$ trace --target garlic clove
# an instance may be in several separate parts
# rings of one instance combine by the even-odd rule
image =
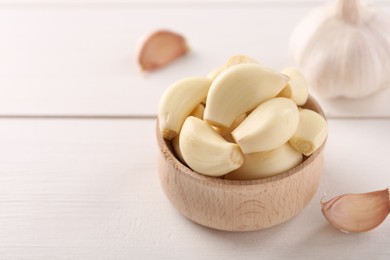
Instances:
[[[231,56],[225,64],[226,65],[217,68],[210,72],[207,76],[209,78],[213,80],[225,69],[234,65],[246,63],[260,64],[257,60],[248,56],[239,54],[237,55]]]
[[[182,155],[179,143],[180,133],[179,131],[179,134],[175,136],[172,140],[172,144],[176,155],[179,160],[184,164],[186,165],[186,164]],[[193,116],[202,120],[203,118],[204,109],[204,105],[201,103],[191,112],[190,116]]]
[[[321,202],[322,211],[326,219],[335,227],[344,232],[364,232],[373,229],[382,223],[386,218],[390,211],[390,204],[389,189],[361,194],[347,194],[336,197],[326,202]]]
[[[187,43],[184,37],[176,33],[169,31],[162,30],[154,32],[150,35],[144,40],[138,55],[138,61],[140,66],[143,71],[152,71],[160,68],[165,66],[175,60],[181,56],[185,55],[188,51]]]
[[[281,97],[274,98],[260,104],[232,133],[234,139],[244,153],[248,153],[261,152],[275,149],[281,146],[289,140],[296,131],[299,121],[299,112],[297,106],[292,100]]]
[[[217,127],[213,127],[217,133],[218,133],[227,141],[233,143],[235,143],[235,141],[231,134],[232,131],[236,128],[244,121],[247,116],[245,112],[244,114],[243,114],[237,118],[229,128]]]
[[[311,110],[307,109],[299,109],[299,121],[298,128],[289,141],[290,144],[298,151],[307,156],[311,155],[314,152],[323,144],[327,136],[328,130],[327,123],[325,119],[319,114]]]
[[[226,68],[230,67],[234,65],[248,63],[256,64],[260,65],[260,63],[255,59],[245,55],[240,54],[236,54],[238,55],[231,56],[228,60],[225,65]]]
[[[224,176],[225,179],[238,180],[252,180],[269,177],[276,175],[293,168],[301,163],[303,158],[302,154],[297,151],[293,148],[287,143],[282,145],[282,146],[270,151],[260,152],[256,153],[244,154],[244,164],[239,168],[231,172]]]
[[[164,138],[170,140],[178,134],[185,120],[190,114],[206,97],[210,86],[212,82],[211,80],[205,77],[190,77],[178,81],[172,84],[163,94],[160,100],[158,109],[159,125],[160,130]]]
[[[291,55],[308,80],[310,87],[323,97],[330,98],[342,97],[349,98],[361,98],[372,94],[381,89],[390,85],[390,41],[390,18],[379,12],[371,7],[364,5],[359,0],[337,0],[335,5],[327,5],[311,12],[298,24],[291,37],[290,46]]]
[[[174,149],[176,156],[180,161],[181,162],[184,164],[186,164],[181,151],[179,142],[180,136],[180,132],[179,134],[175,136],[172,140],[172,145]]]
[[[205,108],[203,104],[201,103],[191,112],[190,116],[193,116],[203,120],[204,110]]]
[[[263,102],[276,96],[288,82],[288,77],[276,71],[254,64],[246,63],[232,66],[221,72],[213,82],[208,93],[204,117],[207,122],[214,126],[229,128],[237,117],[253,109]]]
[[[190,116],[185,121],[180,133],[179,144],[182,156],[190,168],[199,173],[210,176],[216,177],[221,176],[240,167],[243,163],[243,156],[237,144],[230,143],[225,140],[209,125],[205,122],[195,117]]]
[[[305,104],[308,98],[308,88],[307,81],[299,70],[295,68],[287,68],[282,71],[283,74],[287,75],[290,79],[290,80],[284,88],[278,95],[280,97],[284,97],[289,98],[294,101],[297,105],[301,106]]]
[[[220,66],[222,67],[219,67],[215,69],[208,74],[207,75],[206,77],[212,79],[210,80],[215,80],[215,79],[226,67],[224,66]]]

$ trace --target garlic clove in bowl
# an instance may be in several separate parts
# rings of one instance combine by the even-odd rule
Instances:
[[[172,205],[183,215],[189,219],[201,225],[220,230],[233,231],[249,231],[265,229],[277,225],[286,221],[300,213],[313,197],[318,188],[323,170],[323,154],[325,143],[303,162],[294,168],[280,174],[266,178],[254,180],[230,180],[207,176],[194,171],[179,161],[176,156],[171,142],[163,137],[159,127],[159,117],[156,124],[156,134],[159,151],[158,162],[158,172],[162,188]],[[324,116],[323,111],[313,98],[310,97],[303,107],[315,111]]]
[[[319,95],[329,98],[343,97],[348,98],[362,98],[390,85],[390,36],[390,18],[371,7],[363,4],[358,0],[338,0],[333,4],[328,4],[310,13],[298,24],[291,37],[290,46],[290,54],[299,67],[307,77],[309,84]]]

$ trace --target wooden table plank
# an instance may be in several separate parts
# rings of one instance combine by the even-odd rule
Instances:
[[[279,69],[293,64],[289,61],[288,42],[291,31],[304,14],[317,5],[313,2],[303,2],[299,4],[279,4],[267,2],[238,4],[233,2],[229,4],[174,4],[166,5],[156,4],[54,5],[10,5],[4,4],[0,6],[0,33],[6,37],[0,42],[0,115],[155,115],[158,101],[163,91],[173,82],[186,76],[204,75],[214,68],[221,65],[231,54],[244,53],[256,57],[264,64]],[[146,76],[139,72],[136,62],[136,50],[140,40],[146,33],[158,28],[167,28],[183,33],[187,38],[192,50],[191,54],[159,72]],[[390,117],[390,87],[388,89],[366,100],[346,102],[338,100],[331,102],[323,100],[324,107],[330,117]],[[390,3],[379,2],[379,8],[390,13]]]
[[[224,4],[228,3],[241,4],[252,4],[261,3],[274,4],[272,3],[281,4],[313,4],[323,3],[325,0],[0,0],[0,4],[13,5],[23,5],[25,6],[29,4],[34,5],[39,5],[41,4],[46,5],[50,4],[51,5],[103,5],[107,4],[111,5],[114,4],[118,5],[123,4],[133,4],[137,5],[150,4],[185,4],[205,4],[203,3],[212,4]],[[379,3],[382,4],[387,2],[387,0],[373,0],[369,2]]]
[[[287,223],[260,232],[238,233],[221,232],[199,226],[180,216],[169,203],[161,190],[156,171],[156,161],[157,149],[154,136],[155,120],[36,120],[2,119],[0,123],[0,259],[152,259],[254,259],[386,259],[390,257],[389,239],[390,225],[389,220],[372,232],[361,234],[344,234],[330,227],[321,215],[319,202],[325,192],[329,198],[339,194],[364,192],[388,187],[390,182],[388,153],[390,145],[390,120],[329,120],[330,132],[325,154],[325,172],[319,191],[302,213]]]

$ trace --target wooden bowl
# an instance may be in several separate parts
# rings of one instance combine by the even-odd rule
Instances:
[[[182,164],[176,157],[170,141],[163,139],[160,133],[157,121],[157,139],[160,152],[158,160],[158,170],[161,184],[166,195],[173,205],[182,215],[199,224],[216,229],[230,231],[248,231],[264,229],[284,222],[296,215],[304,208],[316,193],[323,170],[323,150],[324,144],[314,153],[308,157],[297,167],[275,176],[257,180],[249,181],[226,180],[202,175]],[[318,112],[325,117],[321,107],[310,97],[304,107]]]

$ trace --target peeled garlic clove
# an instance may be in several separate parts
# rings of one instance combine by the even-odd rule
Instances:
[[[299,121],[299,112],[295,103],[291,100],[286,98],[278,97],[269,100],[259,105],[232,133],[234,139],[244,153],[262,152],[275,149],[281,146],[289,140],[296,131]]]
[[[364,5],[358,0],[337,0],[334,5],[327,5],[311,12],[297,26],[292,35],[290,43],[290,51],[294,60],[303,72],[312,88],[323,97],[334,98],[338,97],[355,98],[365,97],[385,87],[390,85],[390,18],[369,6]]]
[[[163,137],[170,140],[178,134],[185,120],[190,114],[206,97],[210,86],[212,82],[211,80],[205,77],[190,77],[178,81],[172,84],[163,94],[160,100],[158,109],[159,127]]]
[[[186,41],[183,36],[173,32],[169,31],[162,30],[154,32],[145,39],[139,52],[138,61],[143,71],[152,71],[161,68],[187,53],[188,49]]]
[[[229,58],[225,65],[226,68],[230,67],[234,65],[248,63],[259,64],[260,66],[260,63],[255,59],[245,55],[238,54]]]
[[[233,143],[235,143],[235,141],[232,136],[231,133],[234,129],[238,127],[245,119],[248,116],[245,114],[243,114],[237,118],[229,128],[224,128],[212,127],[227,141]]]
[[[180,135],[180,133],[172,139],[172,145],[174,149],[176,156],[180,161],[181,162],[184,164],[185,164],[185,162],[181,152],[179,141]]]
[[[276,175],[293,168],[301,163],[303,158],[302,154],[297,151],[293,148],[287,143],[271,151],[260,152],[256,153],[244,154],[244,163],[241,167],[234,171],[229,173],[224,176],[225,179],[238,180],[253,180],[262,178],[269,177]]]
[[[220,66],[222,67],[219,67],[215,69],[208,74],[207,75],[206,77],[212,79],[210,80],[214,80],[226,67],[224,66]]]
[[[306,80],[302,74],[298,69],[294,68],[287,68],[282,71],[283,74],[287,75],[290,79],[290,80],[284,88],[278,95],[280,97],[284,97],[289,98],[294,101],[297,105],[301,106],[305,104],[308,98],[308,86]]]
[[[229,128],[237,117],[253,109],[264,101],[276,96],[288,82],[289,78],[280,73],[256,64],[245,63],[232,66],[221,72],[213,82],[211,86],[208,94],[204,117],[206,121],[215,126]]]
[[[239,54],[237,55],[231,56],[225,64],[226,65],[217,68],[210,72],[207,76],[209,78],[213,80],[225,69],[234,65],[246,63],[260,64],[258,61],[248,56]]]
[[[389,189],[361,194],[347,194],[336,197],[326,202],[321,202],[322,211],[326,219],[334,226],[344,232],[364,232],[373,229],[382,223],[386,218],[390,211],[390,204]]]
[[[237,144],[229,143],[216,133],[212,127],[205,122],[197,118],[190,116],[185,121],[181,131],[179,143],[181,152],[184,159],[190,168],[197,172],[205,175],[217,177],[223,175],[240,167],[243,163],[243,156]]]
[[[202,103],[197,106],[196,107],[191,113],[190,116],[193,116],[203,120],[204,110],[205,108],[203,104]]]
[[[172,144],[175,152],[179,160],[184,164],[186,164],[182,155],[179,143],[180,133],[179,134],[175,136],[172,140]],[[203,120],[204,106],[201,102],[191,113],[190,116],[193,116],[202,120]]]
[[[299,109],[299,123],[298,127],[296,131],[289,141],[290,144],[298,151],[307,156],[309,156],[323,144],[327,136],[328,131],[327,124],[326,120],[322,116],[315,112],[311,110],[307,109]]]

